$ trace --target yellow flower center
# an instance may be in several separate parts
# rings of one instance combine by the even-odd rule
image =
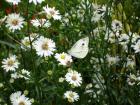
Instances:
[[[17,105],[24,105],[26,104],[22,101]]]
[[[44,50],[48,50],[48,43],[44,43],[42,46],[43,51]]]
[[[19,24],[17,23],[19,23],[17,19],[14,19],[12,22],[12,24],[15,26]]]
[[[56,13],[52,10],[51,9],[50,13],[52,16]]]
[[[26,40],[24,44],[25,46],[29,46],[30,45],[30,41]]]
[[[65,59],[65,55],[63,53],[61,56],[61,59]]]
[[[77,79],[76,75],[73,75],[72,78],[73,81],[76,81]]]
[[[8,66],[13,66],[14,62],[13,60],[9,60],[8,62]]]

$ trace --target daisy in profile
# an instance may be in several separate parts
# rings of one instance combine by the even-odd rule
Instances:
[[[21,94],[21,92],[19,90],[18,92],[12,93],[10,96],[10,98],[12,105],[31,105],[31,100],[28,100],[30,99],[25,96],[26,95]]]
[[[81,86],[82,82],[82,79],[81,74],[76,71],[70,70],[69,70],[67,74],[65,76],[65,80],[70,84],[75,87]]]
[[[50,27],[51,23],[47,20],[45,19],[35,19],[31,20],[32,25],[35,27],[48,27],[46,28]]]
[[[45,56],[43,57],[51,56],[55,50],[55,46],[56,48],[55,44],[56,43],[52,40],[48,38],[46,38],[42,36],[38,38],[34,43],[34,47],[38,55],[42,57]]]
[[[31,38],[27,37],[23,37],[25,38],[21,40],[21,44],[22,42],[21,47],[22,49],[26,50],[26,48],[31,48],[30,40],[32,42],[34,38],[30,37]]]
[[[64,94],[64,98],[67,98],[68,100],[68,102],[73,103],[74,101],[78,101],[79,97],[79,96],[76,92],[70,91],[66,91]]]
[[[30,72],[24,69],[22,69],[20,73],[17,72],[11,73],[11,78],[14,79],[22,78],[26,80],[28,80],[30,76]]]
[[[40,4],[45,0],[29,0],[29,3],[33,2],[35,5]]]
[[[6,26],[7,27],[13,32],[16,30],[21,30],[22,27],[23,29],[24,18],[19,15],[21,14],[11,13],[13,14],[9,14],[7,18],[6,23],[7,23]]]
[[[9,58],[5,59],[3,59],[2,63],[2,67],[5,71],[6,69],[6,72],[10,71],[14,71],[18,68],[19,62],[17,61],[17,57],[14,55],[10,56]]]
[[[55,7],[52,8],[48,7],[48,5],[45,7],[43,7],[44,13],[46,13],[46,15],[48,19],[53,18],[55,20],[60,20],[61,18],[61,16],[58,10],[55,10]]]
[[[8,2],[13,4],[14,5],[18,5],[21,1],[22,0],[5,0]]]
[[[57,61],[61,62],[59,64],[61,65],[68,66],[72,63],[72,59],[71,55],[68,54],[63,52],[63,53],[58,54],[57,52],[55,55],[55,59],[56,57]]]

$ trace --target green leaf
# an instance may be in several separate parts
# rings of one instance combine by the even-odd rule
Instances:
[[[5,41],[1,41],[0,39],[0,44],[4,44],[15,49],[16,49],[16,46],[11,43]]]

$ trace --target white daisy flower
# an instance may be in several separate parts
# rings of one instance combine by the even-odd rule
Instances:
[[[139,53],[140,51],[140,40],[139,40],[135,43],[136,44],[131,46],[131,48],[132,46],[135,51],[135,53]]]
[[[79,100],[79,96],[76,92],[70,91],[66,91],[64,94],[64,98],[67,98],[70,103],[75,102],[73,101],[78,101]]]
[[[6,69],[6,72],[11,71],[15,71],[18,67],[19,63],[16,58],[18,58],[14,55],[10,56],[9,58],[5,59],[3,59],[2,63],[2,67],[5,71]]]
[[[21,72],[20,77],[26,79],[26,80],[29,79],[30,75],[30,72],[24,69],[22,69]]]
[[[65,80],[68,82],[70,82],[68,83],[76,87],[81,86],[82,82],[82,79],[81,74],[76,71],[70,70],[69,70],[67,74],[65,76]]]
[[[26,46],[28,48],[31,48],[30,40],[32,42],[34,38],[30,37],[31,38],[27,37],[23,37],[25,38],[21,40],[21,44],[22,42],[21,47],[22,49],[26,50]]]
[[[119,57],[117,56],[113,57],[109,55],[107,55],[107,61],[109,65],[112,65],[117,64],[118,60],[119,62]]]
[[[21,91],[17,91],[17,92],[11,94],[10,97],[11,102],[14,102],[15,98],[17,101],[18,97],[22,96],[21,95]]]
[[[43,57],[44,55],[44,57],[51,56],[55,50],[55,46],[56,48],[55,44],[56,43],[52,40],[48,38],[44,38],[42,35],[41,37],[37,39],[34,43],[34,46],[36,51],[39,56]]]
[[[22,0],[5,0],[8,2],[13,4],[14,5],[18,5],[21,1]]]
[[[31,100],[30,102],[29,98],[25,97],[25,95],[22,95],[20,91],[17,92],[13,93],[12,93],[10,97],[10,98],[12,105],[31,105]]]
[[[106,6],[102,6],[102,7],[99,5],[93,4],[93,8],[95,11],[93,17],[92,16],[92,21],[97,22],[102,19],[102,18],[104,15],[106,11]]]
[[[136,67],[136,63],[135,60],[136,62],[135,57],[134,55],[129,55],[126,60],[127,61],[125,65],[124,63],[124,67],[127,67],[129,69],[134,69],[135,65]]]
[[[112,30],[116,32],[117,31],[123,30],[122,29],[122,23],[119,21],[115,19],[115,20],[112,21]]]
[[[38,2],[40,4],[45,0],[29,0],[29,3],[33,2],[36,6]]]
[[[16,79],[20,78],[19,74],[16,72],[12,73],[11,72],[11,77],[12,79]]]
[[[118,41],[118,36],[120,35],[119,32],[114,33],[110,31],[108,32],[106,32],[105,36],[105,40],[106,40],[111,43],[116,43],[114,42]]]
[[[21,14],[11,13],[13,14],[9,14],[7,18],[6,23],[7,23],[6,26],[7,27],[13,32],[16,30],[21,30],[22,27],[23,29],[24,18],[19,15]]]
[[[46,13],[48,19],[53,18],[55,20],[60,20],[61,18],[61,16],[58,10],[55,10],[55,7],[52,8],[48,7],[48,5],[45,7],[43,7],[44,13]]]
[[[69,66],[71,64],[72,60],[72,59],[71,55],[68,54],[63,52],[63,53],[58,54],[58,53],[55,54],[55,58],[61,63],[59,63],[60,65]]]
[[[30,75],[30,72],[24,69],[22,69],[20,73],[16,72],[15,72],[11,74],[11,78],[16,79],[20,78],[24,78],[25,80],[29,79]]]
[[[128,84],[132,86],[136,84],[137,77],[136,76],[136,75],[130,73],[130,74],[127,79]]]
[[[48,20],[44,19],[35,19],[31,20],[31,22],[34,27],[47,27],[47,28],[51,26],[51,24]]]
[[[129,36],[132,36],[132,43],[136,43],[136,41],[140,39],[140,38],[139,34],[135,33],[129,32]]]

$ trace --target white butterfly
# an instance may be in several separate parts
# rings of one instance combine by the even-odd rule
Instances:
[[[89,48],[88,47],[89,41],[89,37],[85,37],[87,38],[83,38],[79,40],[74,44],[70,50],[68,50],[68,53],[72,56],[77,58],[81,58],[81,59],[85,57],[88,53]]]

